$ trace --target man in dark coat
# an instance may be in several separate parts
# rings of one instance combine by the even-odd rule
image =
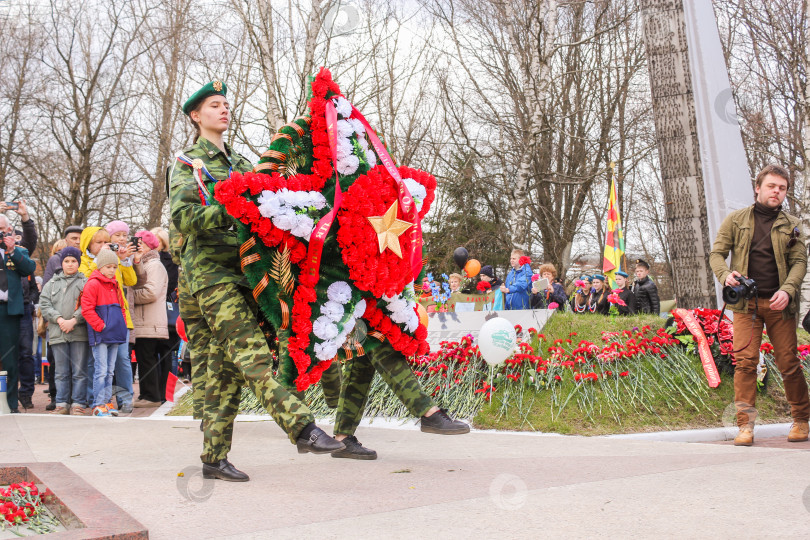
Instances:
[[[35,387],[35,361],[33,353],[33,323],[34,305],[38,303],[39,292],[33,272],[21,280],[23,299],[23,312],[20,322],[18,341],[19,397],[20,404],[26,409],[33,408],[32,398]],[[28,254],[33,254],[37,246],[38,236],[34,221],[30,218],[25,201],[20,199],[17,209],[10,209],[20,215],[22,228],[14,231],[16,244],[27,250]]]
[[[660,312],[660,302],[656,285],[649,276],[650,265],[642,259],[637,259],[636,263],[635,272],[636,279],[632,289],[636,299],[636,311],[642,313],[650,313],[658,315]]]
[[[22,280],[35,272],[36,264],[30,258],[26,249],[16,245],[14,231],[5,215],[0,213],[0,232],[3,236],[0,248],[0,361],[3,371],[7,371],[7,398],[9,407],[12,412],[18,412],[18,345],[21,321],[24,311]]]
[[[62,272],[60,251],[50,257],[43,274],[43,278],[42,287],[53,277],[53,275]],[[80,246],[80,240],[83,227],[76,225],[71,225],[66,228],[63,233],[63,238],[66,243],[66,247],[74,247],[78,249]]]

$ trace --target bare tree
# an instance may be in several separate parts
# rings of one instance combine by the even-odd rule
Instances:
[[[146,85],[137,83],[131,76],[134,62],[145,50],[139,46],[139,37],[150,10],[146,3],[121,0],[91,1],[80,4],[51,0],[47,19],[43,23],[48,38],[41,59],[45,72],[46,91],[37,97],[37,106],[47,128],[36,136],[37,151],[21,156],[21,162],[29,173],[25,181],[37,195],[40,210],[49,222],[64,225],[126,216],[119,213],[121,198],[133,197],[127,186],[140,181],[127,158],[126,131],[135,99],[147,90]]]
[[[476,2],[465,0],[435,1],[431,7],[452,42],[452,48],[446,51],[452,74],[440,81],[451,130],[457,143],[469,148],[479,174],[495,184],[510,204],[512,244],[530,247],[539,240],[545,259],[565,271],[593,181],[604,176],[609,162],[614,160],[629,168],[633,163],[627,139],[642,125],[638,112],[626,113],[627,104],[646,88],[643,78],[645,59],[637,24],[637,7],[634,2],[507,2]]]

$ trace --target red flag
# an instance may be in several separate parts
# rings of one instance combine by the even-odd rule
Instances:
[[[168,375],[166,387],[166,396],[165,394],[166,401],[174,402],[174,396],[176,385],[178,380],[177,376],[170,372],[169,371]]]

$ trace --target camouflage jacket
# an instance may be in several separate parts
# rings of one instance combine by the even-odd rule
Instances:
[[[168,173],[171,214],[170,243],[173,256],[179,250],[179,256],[184,275],[192,294],[211,286],[223,283],[235,283],[248,286],[239,264],[237,229],[240,225],[228,215],[224,208],[214,202],[207,206],[203,205],[192,167],[176,160]],[[201,136],[194,145],[183,150],[181,154],[193,160],[200,159],[209,173],[218,181],[225,180],[230,171],[245,172],[252,170],[251,163],[226,145],[227,154]],[[213,197],[215,184],[203,173],[203,179]]]

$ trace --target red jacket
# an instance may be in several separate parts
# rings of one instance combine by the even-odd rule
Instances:
[[[85,286],[81,296],[82,313],[91,330],[90,341],[91,346],[96,343],[120,343],[126,341],[119,336],[121,330],[119,327],[122,321],[125,329],[126,316],[119,287],[116,278],[107,278],[98,270],[93,270]],[[109,306],[117,306],[112,311]],[[93,335],[95,331],[99,335]]]

